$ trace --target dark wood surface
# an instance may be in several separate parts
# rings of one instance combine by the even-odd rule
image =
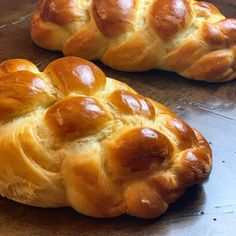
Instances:
[[[112,219],[98,219],[82,216],[69,208],[51,209],[41,209],[18,204],[0,197],[0,235],[70,235],[169,235],[215,236],[219,235],[236,236],[236,81],[220,84],[212,84],[187,80],[172,73],[156,71],[141,73],[125,73],[112,70],[97,62],[108,75],[127,83],[146,96],[159,101],[172,109],[181,117],[192,126],[201,131],[210,142],[214,153],[213,171],[208,181],[204,185],[191,187],[179,201],[171,206],[165,215],[159,218],[151,220],[143,220],[125,216]],[[10,58],[25,58],[31,60],[43,69],[46,64],[62,54],[41,49],[34,45],[30,38],[30,22],[37,0],[0,0],[0,61]],[[227,17],[236,17],[236,0],[212,0],[222,11]]]

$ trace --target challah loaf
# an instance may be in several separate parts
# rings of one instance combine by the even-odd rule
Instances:
[[[146,218],[156,217],[164,213],[167,209],[169,204],[177,200],[184,192],[187,187],[202,182],[209,176],[211,169],[211,150],[208,144],[198,131],[191,128],[163,105],[142,96],[125,84],[106,77],[100,69],[90,62],[74,57],[65,57],[50,63],[43,72],[39,71],[35,65],[28,61],[19,59],[3,61],[0,66],[0,194],[10,199],[29,205],[43,207],[53,207],[70,206],[83,214],[96,217],[114,217],[125,213],[134,216]]]
[[[75,55],[90,60],[99,59],[105,64],[113,68],[126,71],[143,71],[156,68],[176,72],[184,77],[196,80],[205,80],[211,82],[221,82],[236,79],[236,19],[226,19],[213,4],[191,0],[87,0],[41,0],[33,18],[31,35],[34,42],[44,48],[63,51],[64,55]]]

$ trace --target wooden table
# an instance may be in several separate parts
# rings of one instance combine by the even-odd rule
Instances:
[[[208,181],[204,185],[191,187],[178,202],[170,207],[167,213],[158,219],[148,220],[142,220],[126,216],[112,219],[96,219],[83,216],[68,208],[54,209],[41,209],[18,204],[0,197],[0,235],[26,235],[116,235],[181,235],[204,236],[209,235],[214,236],[219,235],[236,236],[236,81],[223,84],[212,84],[187,80],[172,73],[156,71],[141,73],[124,73],[115,71],[97,63],[103,68],[108,76],[124,81],[146,96],[159,101],[173,109],[176,113],[192,126],[200,130],[210,142],[214,153],[214,162],[213,171]],[[9,58],[26,58],[33,61],[42,69],[47,63],[60,56],[61,54],[41,49],[34,45],[30,38],[30,22],[37,0],[0,0],[0,61]],[[229,17],[236,17],[236,0],[211,0]]]

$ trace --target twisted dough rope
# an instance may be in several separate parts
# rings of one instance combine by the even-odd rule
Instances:
[[[8,198],[25,204],[42,207],[51,207],[70,206],[83,214],[96,217],[113,217],[126,213],[137,217],[150,218],[159,216],[167,210],[169,204],[177,200],[183,193],[187,187],[204,181],[209,175],[211,171],[211,149],[200,133],[190,127],[164,106],[140,95],[127,85],[115,80],[105,77],[102,71],[93,64],[82,59],[71,57],[65,57],[50,63],[43,72],[39,71],[36,66],[29,61],[18,59],[3,61],[0,66],[0,194]]]
[[[89,60],[98,59],[107,65],[116,69],[127,71],[143,71],[155,68],[176,72],[184,77],[196,80],[205,80],[211,82],[222,82],[236,79],[236,19],[227,19],[220,13],[216,7],[209,3],[199,2],[192,0],[80,0],[41,0],[33,18],[31,35],[35,43],[44,48],[63,51],[64,55],[75,55]]]

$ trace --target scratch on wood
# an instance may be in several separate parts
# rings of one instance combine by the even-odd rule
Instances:
[[[198,108],[212,113],[216,115],[232,121],[236,121],[236,119],[235,119],[231,117],[229,117],[214,111],[209,108],[202,105],[200,105],[196,103],[194,105],[194,103],[191,105],[198,107]]]
[[[236,213],[234,211],[230,211],[216,212],[205,212],[204,210],[204,214],[199,213],[193,214],[188,214],[175,217],[175,218],[179,218],[194,217],[200,217],[208,215],[228,214],[232,214]]]
[[[5,29],[7,25],[12,24],[14,25],[19,23],[25,20],[33,15],[33,12],[30,12],[30,13],[26,15],[21,17],[17,20],[13,21],[13,22],[8,24],[0,25],[0,31]]]
[[[6,26],[6,24],[0,26],[0,30],[3,30]]]
[[[12,25],[17,24],[23,21],[29,17],[31,17],[33,14],[33,12],[32,12],[28,14],[19,18],[19,19],[12,22],[11,24],[14,24]]]
[[[234,205],[224,205],[220,206],[216,206],[214,207],[218,209],[221,208],[228,207],[232,207]]]

